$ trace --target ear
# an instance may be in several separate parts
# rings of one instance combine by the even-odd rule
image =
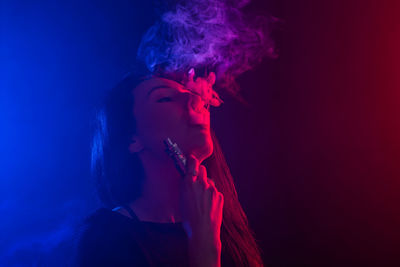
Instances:
[[[131,141],[129,145],[129,149],[130,153],[136,153],[142,151],[144,147],[137,137],[132,137]]]

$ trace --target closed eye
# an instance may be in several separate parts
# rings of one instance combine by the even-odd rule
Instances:
[[[168,97],[162,97],[164,98],[160,98],[160,99],[156,101],[159,102],[168,102],[172,101],[172,98]]]

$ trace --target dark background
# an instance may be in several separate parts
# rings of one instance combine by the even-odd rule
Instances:
[[[279,59],[267,59],[258,67],[239,78],[243,94],[251,105],[247,107],[232,99],[226,99],[225,104],[213,113],[212,122],[222,145],[235,180],[240,200],[264,252],[263,257],[267,266],[381,266],[400,265],[400,193],[399,165],[400,155],[400,31],[399,5],[396,1],[258,0],[246,7],[249,12],[269,13],[285,22],[274,34],[280,53]],[[70,251],[68,240],[76,223],[98,207],[89,176],[90,122],[94,108],[101,98],[132,67],[140,37],[159,15],[159,1],[44,1],[36,2],[3,0],[0,5],[1,48],[0,83],[0,239],[1,265],[14,266],[38,264],[60,266]]]

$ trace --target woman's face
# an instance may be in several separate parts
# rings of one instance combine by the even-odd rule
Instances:
[[[133,91],[134,99],[134,116],[136,120],[136,133],[135,137],[139,140],[145,149],[149,150],[158,156],[165,157],[165,148],[163,142],[167,137],[171,138],[172,142],[176,143],[187,156],[190,152],[200,160],[207,158],[212,154],[213,147],[210,132],[210,113],[201,97],[191,92],[183,85],[172,80],[158,77],[154,77],[140,83]]]

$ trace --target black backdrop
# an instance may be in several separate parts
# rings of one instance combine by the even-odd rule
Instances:
[[[399,70],[400,21],[397,15],[400,6],[394,1],[319,1],[272,0],[251,2],[248,11],[268,12],[284,21],[281,29],[273,34],[281,54],[276,60],[269,59],[239,79],[245,97],[251,105],[246,107],[232,99],[226,99],[225,104],[212,115],[212,123],[220,139],[235,180],[239,197],[264,252],[263,257],[267,266],[383,266],[400,264],[398,253],[400,247],[399,172],[400,147]],[[90,121],[94,107],[100,100],[104,91],[112,87],[131,67],[140,37],[158,16],[159,2],[118,1],[81,1],[55,2],[1,1],[1,83],[0,108],[1,128],[0,209],[2,216],[0,224],[0,248],[4,265],[15,266],[19,264],[31,265],[35,262],[58,266],[61,258],[68,257],[68,238],[75,223],[98,207],[89,179]]]

